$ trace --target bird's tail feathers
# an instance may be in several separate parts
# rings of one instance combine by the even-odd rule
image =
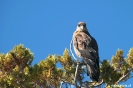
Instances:
[[[99,65],[98,67],[96,63],[93,63],[95,62],[90,59],[85,59],[86,63],[86,68],[87,66],[88,73],[90,77],[93,81],[98,81],[100,72],[99,69]]]

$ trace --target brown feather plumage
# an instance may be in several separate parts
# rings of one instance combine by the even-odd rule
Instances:
[[[86,24],[83,22],[79,22],[76,30],[73,35],[74,50],[77,56],[79,56],[79,57],[84,59],[82,60],[85,60],[88,71],[88,73],[91,79],[95,81],[98,81],[100,72],[99,69],[99,61],[98,46],[96,40],[90,35],[86,27]],[[83,26],[81,29],[80,26]]]

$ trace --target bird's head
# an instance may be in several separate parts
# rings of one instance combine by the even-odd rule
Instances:
[[[88,31],[86,25],[86,23],[84,22],[79,22],[77,26],[77,29],[75,30],[80,31]]]

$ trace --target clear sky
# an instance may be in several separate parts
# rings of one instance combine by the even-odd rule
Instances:
[[[49,54],[57,54],[62,55],[65,48],[69,49],[69,45],[74,31],[75,31],[78,21],[82,21],[86,22],[87,26],[87,27],[90,33],[97,41],[98,42],[100,59],[101,61],[105,59],[111,59],[112,55],[115,55],[115,53],[118,48],[124,50],[124,56],[126,57],[128,52],[131,47],[133,47],[133,0],[65,0],[11,0],[0,0],[0,53],[6,53],[11,50],[14,46],[19,44],[21,43],[23,44],[27,47],[34,53],[35,57],[33,63],[33,64],[38,63],[42,60],[46,58]],[[125,83],[130,84],[133,79],[130,79],[130,80]],[[133,88],[133,84],[132,82],[132,86]]]

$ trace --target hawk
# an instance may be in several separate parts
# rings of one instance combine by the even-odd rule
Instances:
[[[73,42],[74,50],[77,56],[83,59],[83,61],[84,61],[87,68],[87,75],[91,77],[90,78],[94,81],[98,81],[100,72],[99,67],[99,61],[98,46],[96,40],[91,36],[87,29],[86,24],[85,22],[79,22],[77,26],[77,28],[73,35]]]

